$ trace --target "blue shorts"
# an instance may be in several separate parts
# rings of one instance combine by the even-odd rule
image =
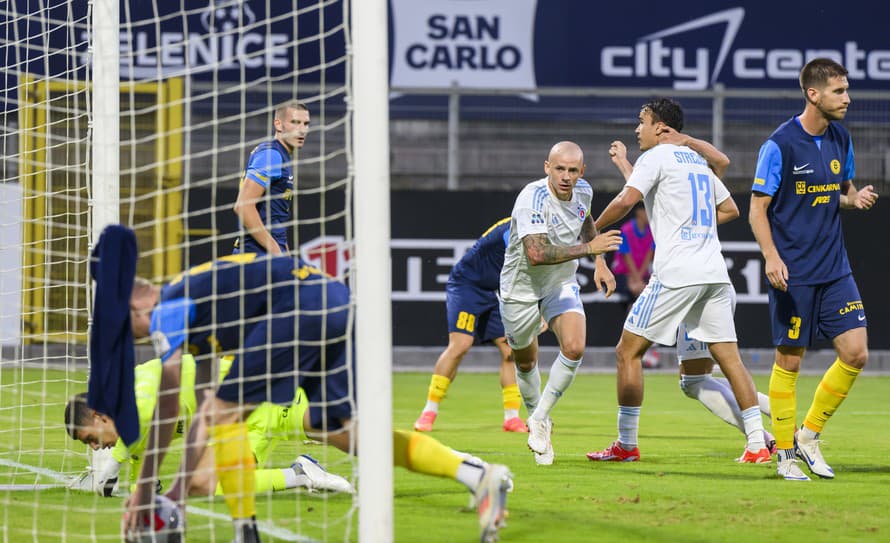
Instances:
[[[813,285],[789,285],[786,293],[768,285],[768,294],[774,346],[810,347],[818,339],[833,339],[844,332],[855,328],[868,326],[862,300],[851,273],[841,278],[828,283]]]
[[[505,335],[500,313],[499,302],[494,291],[481,289],[470,283],[457,278],[449,277],[446,287],[446,308],[449,333],[456,332],[474,336],[480,343],[494,340]]]

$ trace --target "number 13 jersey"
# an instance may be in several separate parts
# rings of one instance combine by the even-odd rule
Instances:
[[[729,191],[699,154],[687,147],[668,144],[660,144],[641,154],[626,185],[642,192],[655,243],[655,254],[653,264],[653,277],[669,288],[703,284],[730,283],[717,232],[717,206],[731,196]]]

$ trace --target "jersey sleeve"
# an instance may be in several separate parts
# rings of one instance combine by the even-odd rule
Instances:
[[[714,181],[715,203],[718,205],[729,198],[732,195],[725,185],[719,177],[714,176]]]
[[[772,140],[767,140],[761,147],[759,153],[757,162],[754,183],[753,181],[752,191],[762,193],[770,196],[774,196],[780,185],[783,165],[781,152],[777,144]]]
[[[639,190],[645,197],[659,180],[660,169],[654,157],[652,152],[646,152],[639,157],[634,165],[633,171],[627,181],[626,186],[632,187]]]
[[[158,304],[151,316],[150,335],[156,354],[162,361],[166,361],[176,350],[184,345],[189,324],[194,321],[196,310],[194,301],[187,298],[179,298],[171,300],[165,300]]]
[[[518,239],[522,239],[527,236],[533,234],[547,233],[547,226],[545,223],[543,212],[543,200],[548,197],[546,186],[542,189],[538,188],[535,190],[524,190],[518,197],[512,214],[515,221]]]
[[[255,152],[250,156],[245,175],[245,179],[249,179],[267,189],[271,178],[281,177],[283,164],[281,154],[273,149],[266,148]]]

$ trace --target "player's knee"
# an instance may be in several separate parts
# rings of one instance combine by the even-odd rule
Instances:
[[[680,388],[686,396],[692,399],[698,399],[698,393],[705,376],[695,376],[681,375],[679,383]]]
[[[560,350],[563,356],[571,360],[580,360],[584,354],[584,341],[567,341],[562,344]]]
[[[859,369],[864,368],[867,363],[869,354],[866,346],[861,347],[844,353],[839,357],[844,363]]]
[[[212,495],[215,491],[216,483],[215,476],[204,470],[197,470],[192,476],[189,482],[188,495],[193,497],[200,496],[207,496]]]

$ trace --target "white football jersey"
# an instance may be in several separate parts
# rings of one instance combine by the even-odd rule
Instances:
[[[502,299],[516,301],[536,301],[559,289],[567,282],[576,281],[575,275],[578,265],[577,259],[558,264],[531,266],[528,261],[522,240],[526,235],[546,233],[551,244],[559,246],[570,246],[580,244],[579,237],[584,220],[589,215],[593,192],[591,186],[584,179],[579,179],[575,187],[570,201],[563,201],[556,198],[548,187],[547,177],[528,184],[520,193],[511,214],[510,235],[500,282],[500,294]]]
[[[655,254],[653,264],[653,276],[666,286],[672,288],[698,284],[730,283],[717,232],[717,205],[730,197],[729,191],[698,153],[685,146],[659,144],[642,154],[637,160],[627,185],[640,191],[644,196],[644,201],[655,243]]]

